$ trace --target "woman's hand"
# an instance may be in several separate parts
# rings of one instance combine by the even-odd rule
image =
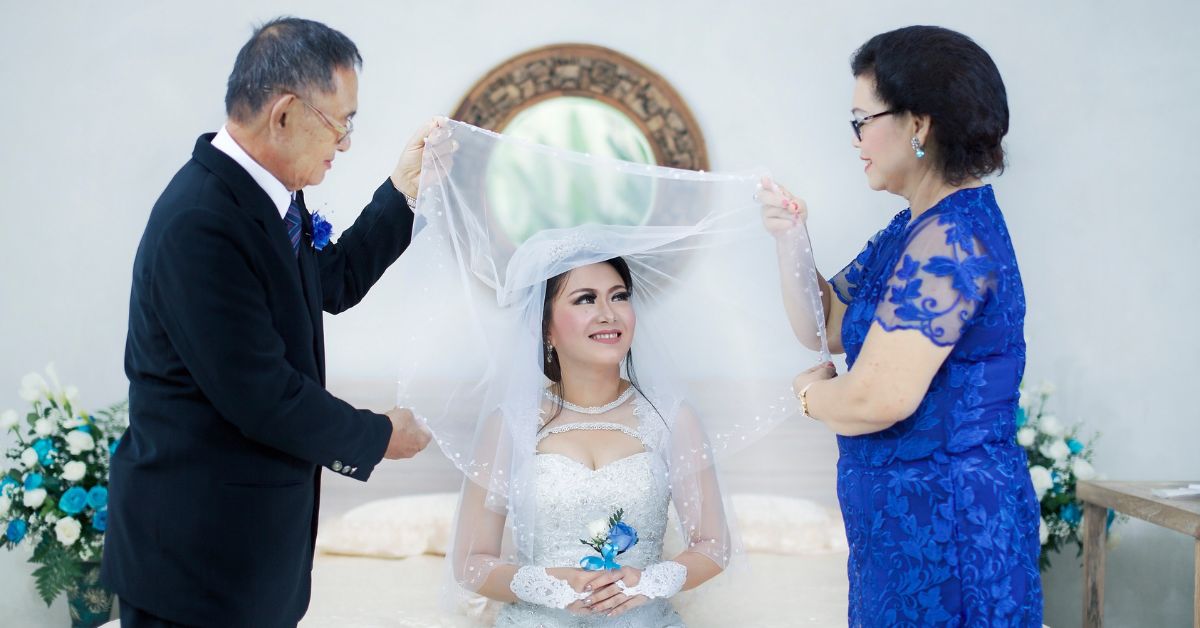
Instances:
[[[785,233],[795,225],[805,223],[807,219],[807,207],[804,201],[796,197],[783,187],[778,185],[765,176],[760,183],[761,188],[757,194],[757,199],[762,205],[762,218],[764,226],[768,232],[777,237]]]
[[[796,376],[793,381],[793,392],[798,396],[805,387],[814,382],[831,379],[837,376],[836,369],[832,362],[827,362],[811,368]]]
[[[579,568],[547,568],[546,572],[550,575],[565,581],[578,593],[592,592],[604,588],[621,579],[622,575],[619,570],[605,571],[590,571]],[[594,594],[587,598],[576,601],[566,607],[567,610],[575,614],[584,615],[592,614],[591,605],[597,601]]]
[[[648,602],[650,598],[640,595],[626,596],[618,582],[626,587],[632,587],[637,585],[641,579],[642,570],[633,567],[625,566],[619,569],[603,572],[606,577],[597,578],[589,584],[594,592],[587,601],[590,605],[588,609],[593,614],[604,614],[609,617],[617,616]]]

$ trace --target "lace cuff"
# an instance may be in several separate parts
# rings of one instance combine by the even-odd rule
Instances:
[[[582,598],[566,581],[551,575],[543,567],[527,565],[519,568],[510,583],[510,589],[520,599],[526,602],[552,608],[563,609],[570,604]]]
[[[678,593],[682,588],[686,580],[687,570],[685,566],[673,561],[664,561],[647,566],[643,571],[638,584],[627,588],[621,580],[616,583],[626,596],[631,597],[638,595],[642,595],[650,599],[659,598],[668,598]]]

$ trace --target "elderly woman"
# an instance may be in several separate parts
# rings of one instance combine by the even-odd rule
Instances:
[[[964,35],[938,27],[914,26],[874,36],[853,55],[853,146],[859,150],[869,187],[903,197],[909,204],[869,241],[860,254],[830,281],[821,278],[830,349],[845,354],[850,371],[837,378],[831,364],[796,376],[794,386],[803,412],[839,434],[838,493],[849,541],[849,619],[851,626],[1041,626],[1042,604],[1039,571],[1039,511],[1023,451],[1014,441],[1016,405],[1025,361],[1023,288],[1009,234],[993,191],[980,178],[1003,169],[1002,139],[1008,130],[1007,92],[990,55]],[[780,236],[808,217],[805,202],[765,180],[763,220],[768,230]],[[782,282],[789,314],[801,311],[800,287]],[[786,257],[784,240],[780,238],[781,265]]]

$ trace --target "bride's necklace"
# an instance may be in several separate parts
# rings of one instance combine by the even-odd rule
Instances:
[[[634,390],[633,386],[629,386],[616,399],[609,403],[602,406],[590,407],[586,407],[577,405],[562,399],[549,390],[545,390],[545,396],[553,402],[562,405],[562,407],[573,412],[582,414],[595,415],[606,413],[618,407],[630,398]]]

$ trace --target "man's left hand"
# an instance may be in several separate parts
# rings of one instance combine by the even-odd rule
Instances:
[[[420,127],[411,137],[404,149],[395,170],[391,176],[391,180],[395,188],[407,197],[416,198],[418,191],[424,149],[428,143],[437,143],[435,133],[445,133],[444,128],[448,119],[441,116],[432,119]]]

